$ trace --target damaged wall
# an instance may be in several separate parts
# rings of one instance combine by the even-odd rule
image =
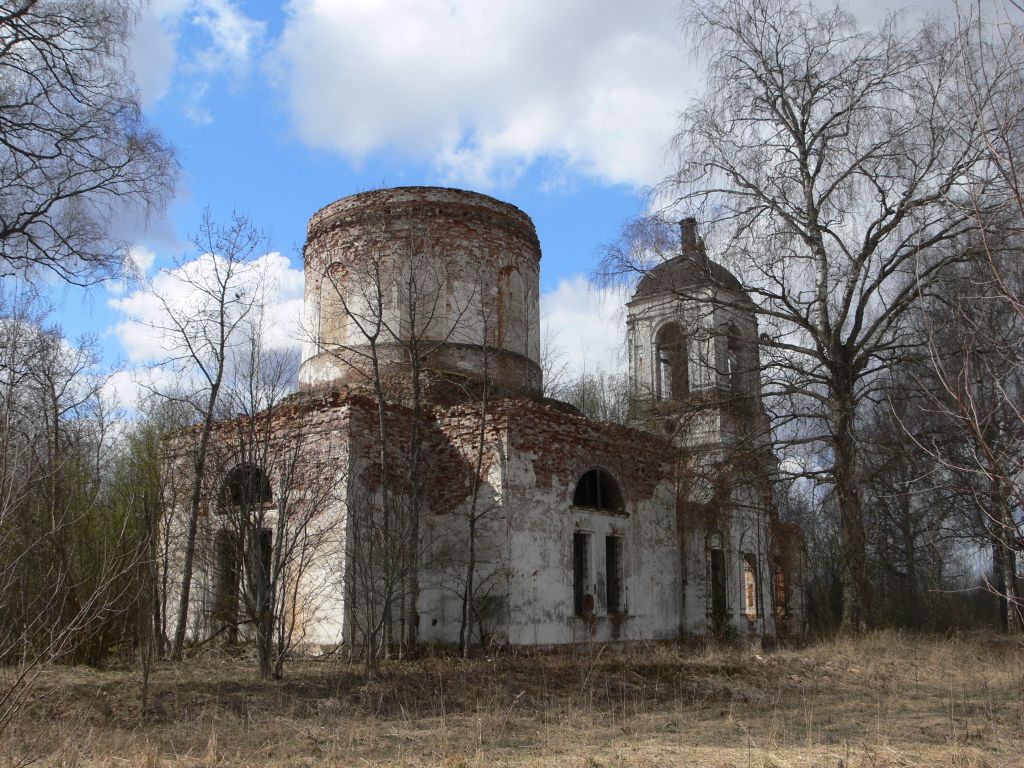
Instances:
[[[757,374],[757,328],[752,306],[732,275],[706,258],[693,230],[689,250],[646,275],[627,306],[632,426],[592,422],[567,405],[541,400],[538,306],[540,249],[530,218],[513,206],[467,191],[416,187],[359,194],[330,204],[311,218],[305,254],[306,314],[300,392],[255,419],[264,419],[269,437],[259,452],[248,452],[239,436],[240,418],[218,423],[204,485],[192,610],[195,639],[218,632],[217,606],[226,588],[220,535],[233,519],[221,492],[233,468],[255,462],[273,489],[260,520],[273,529],[283,508],[299,509],[326,498],[309,522],[318,544],[295,577],[301,599],[291,614],[306,647],[373,644],[414,634],[421,643],[458,644],[470,572],[473,580],[469,616],[473,642],[537,646],[675,638],[716,632],[737,637],[773,637],[778,629],[797,635],[803,630],[802,575],[806,567],[799,530],[778,522],[770,497],[775,458],[770,454]],[[174,600],[195,430],[185,430],[167,441],[164,471],[173,479],[170,598]],[[374,361],[380,365],[381,410],[368,377]],[[369,319],[383,328],[372,349],[362,324]],[[686,340],[683,360],[661,360],[680,339]],[[420,377],[411,386],[411,348],[419,351]]]
[[[540,246],[531,219],[516,207],[489,197],[461,190],[419,187],[370,191],[344,198],[318,211],[310,220],[305,251],[305,327],[300,384],[307,388],[360,380],[369,377],[367,346],[373,333],[380,365],[402,368],[411,338],[417,340],[425,367],[482,375],[486,345],[490,376],[508,392],[538,396],[541,388],[539,302]]]

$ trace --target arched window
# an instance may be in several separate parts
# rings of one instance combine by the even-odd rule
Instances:
[[[622,497],[617,484],[610,474],[599,468],[588,470],[577,483],[573,499],[573,505],[579,507],[588,507],[619,512],[623,510]]]
[[[677,323],[669,323],[659,330],[656,339],[656,369],[655,394],[659,400],[683,399],[689,392],[688,369],[688,345],[686,339]]]
[[[236,467],[228,473],[220,493],[220,505],[223,510],[232,507],[250,508],[263,506],[273,502],[270,480],[260,468],[252,465],[244,464]]]

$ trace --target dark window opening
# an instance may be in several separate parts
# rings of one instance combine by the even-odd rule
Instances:
[[[239,561],[236,534],[230,530],[220,530],[215,533],[214,544],[213,593],[212,618],[215,631],[226,630],[228,642],[236,641],[238,618]]]
[[[230,472],[222,488],[220,500],[222,507],[238,507],[247,508],[263,506],[272,502],[272,495],[270,481],[266,474],[259,468],[251,465],[240,465]]]
[[[624,613],[623,564],[623,554],[622,537],[616,536],[607,536],[605,540],[606,560],[606,577],[607,613]]]
[[[586,615],[593,612],[593,595],[590,586],[590,535],[586,533],[575,532],[573,536],[574,610],[577,615]]]
[[[619,512],[623,509],[622,498],[617,485],[611,475],[603,470],[596,468],[585,473],[576,486],[573,499],[573,506],[603,509]]]
[[[670,323],[659,331],[656,338],[656,395],[659,400],[683,399],[689,392],[688,371],[688,344],[677,323]]]
[[[268,604],[272,561],[272,531],[265,528],[259,528],[252,531],[250,539],[249,565],[250,569],[248,583],[256,610],[262,610]]]
[[[716,632],[721,633],[726,623],[726,598],[724,553],[722,549],[714,548],[709,551],[712,619],[713,626]]]

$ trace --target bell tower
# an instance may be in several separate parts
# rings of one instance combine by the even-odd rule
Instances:
[[[760,426],[761,414],[758,340],[755,307],[737,279],[727,269],[709,259],[694,217],[679,221],[680,252],[649,271],[639,283],[627,307],[627,327],[632,418],[637,425],[675,435],[677,441],[691,448],[712,450],[747,437]]]

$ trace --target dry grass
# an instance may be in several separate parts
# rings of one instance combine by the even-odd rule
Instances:
[[[588,655],[506,655],[463,661],[441,657],[389,663],[372,679],[345,662],[293,662],[282,683],[257,682],[251,663],[209,656],[178,666],[160,666],[153,675],[152,712],[141,717],[137,674],[132,670],[49,669],[32,705],[0,745],[0,762],[19,762],[26,758],[70,766],[358,765],[525,766],[690,766],[736,768],[948,766],[952,768],[1024,767],[1024,647],[1006,638],[970,636],[948,639],[881,633],[856,641],[838,641],[769,653],[736,647],[685,648],[666,646],[620,651],[607,649]]]

